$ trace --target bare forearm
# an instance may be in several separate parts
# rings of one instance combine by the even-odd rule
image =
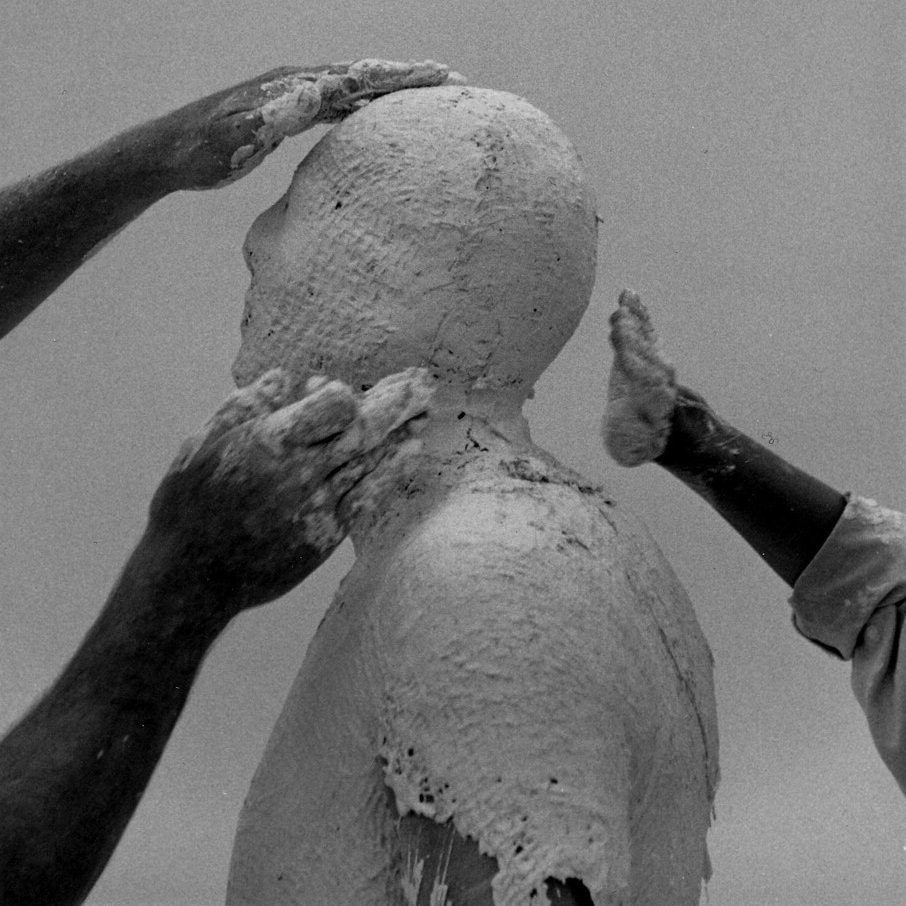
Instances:
[[[83,155],[12,186],[0,192],[0,337],[8,333],[74,272],[91,252],[172,190],[165,167],[165,148],[168,138],[165,120],[157,120],[123,133]]]
[[[846,500],[841,493],[792,465],[717,417],[702,399],[681,387],[667,448],[655,461],[681,480],[713,506],[787,584],[792,585],[826,540],[845,508]]]
[[[404,63],[376,60],[363,61],[307,67],[280,67],[187,105],[115,137],[94,150],[0,192],[0,338],[10,331],[79,267],[89,253],[166,194],[179,190],[215,188],[243,177],[286,138],[319,123],[336,122],[373,97],[400,89],[443,84],[450,78],[462,80],[443,65],[429,61]]]
[[[316,381],[300,400],[294,378],[277,369],[233,393],[201,430],[185,443],[151,501],[148,528],[104,608],[73,660],[37,706],[0,743],[0,903],[20,906],[80,903],[102,870],[135,809],[185,703],[194,678],[210,646],[237,613],[276,600],[310,575],[343,540],[350,521],[377,506],[383,495],[409,477],[418,455],[417,435],[434,390],[429,373],[415,369],[383,379],[361,399],[340,382]]]
[[[144,545],[132,557],[100,617],[64,673],[34,709],[0,742],[0,901],[18,906],[81,903],[105,866],[134,811],[186,701],[192,680],[221,625],[187,625],[185,602],[177,603],[175,587],[158,569],[159,551]]]

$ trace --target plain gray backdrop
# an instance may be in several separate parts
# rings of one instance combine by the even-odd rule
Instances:
[[[597,437],[609,362],[607,320],[621,286],[632,285],[648,303],[681,376],[736,425],[834,485],[904,509],[906,219],[903,15],[899,0],[621,2],[524,0],[272,2],[8,0],[0,34],[4,94],[0,115],[0,179],[7,184],[78,153],[117,131],[275,66],[377,57],[442,59],[478,85],[517,92],[551,115],[574,141],[596,181],[601,222],[598,285],[582,327],[539,385],[529,411],[535,440],[596,481],[646,521],[689,590],[715,655],[723,776],[710,843],[715,872],[707,893],[712,906],[760,904],[900,904],[906,895],[906,803],[876,754],[849,685],[849,667],[810,646],[791,630],[786,586],[694,496],[653,466],[624,471],[607,460]],[[247,277],[239,248],[252,219],[279,196],[320,130],[287,142],[252,176],[223,191],[173,196],[157,205],[86,266],[0,345],[0,726],[13,722],[58,673],[95,617],[144,524],[147,502],[180,443],[227,395]],[[89,902],[95,906],[205,906],[222,902],[233,832],[244,793],[311,634],[352,558],[345,545],[319,573],[279,603],[236,620],[207,660],[184,716],[127,834]]]

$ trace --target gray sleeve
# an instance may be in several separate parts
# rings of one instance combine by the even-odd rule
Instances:
[[[906,516],[866,499],[850,496],[846,510],[820,551],[800,576],[791,597],[794,625],[801,634],[852,663],[852,688],[866,715],[878,751],[906,794],[906,620]],[[902,644],[905,656],[898,656]]]

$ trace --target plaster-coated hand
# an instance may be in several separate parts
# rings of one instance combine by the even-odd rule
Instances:
[[[315,125],[337,122],[378,96],[402,89],[461,83],[464,79],[444,65],[429,61],[398,62],[369,59],[354,62],[319,65],[311,67],[280,67],[248,81],[193,103],[165,117],[172,150],[167,166],[176,187],[182,189],[216,188],[235,181],[253,169],[288,136],[293,136]]]
[[[620,295],[618,309],[611,317],[611,344],[615,353],[609,380],[607,407],[602,429],[606,449],[618,463],[625,466],[633,466],[654,460],[664,451],[669,436],[677,394],[674,368],[663,355],[647,310],[634,291],[624,290]]]
[[[171,558],[176,581],[219,598],[228,614],[275,599],[291,589],[321,565],[346,536],[350,522],[363,511],[378,506],[384,493],[412,469],[421,445],[416,439],[433,392],[432,381],[425,371],[414,369],[385,379],[361,397],[345,384],[321,378],[310,380],[304,398],[294,401],[291,377],[277,368],[231,396],[196,436],[186,441],[151,503],[149,531]]]

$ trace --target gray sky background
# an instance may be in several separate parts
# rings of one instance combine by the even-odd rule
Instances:
[[[900,904],[906,889],[906,803],[876,755],[849,686],[849,668],[803,642],[790,628],[786,587],[692,494],[652,466],[629,472],[609,462],[598,443],[608,362],[607,319],[622,285],[633,285],[648,303],[682,377],[739,427],[830,483],[906,509],[905,221],[904,20],[899,0],[621,2],[540,0],[292,3],[281,0],[220,3],[9,0],[0,35],[4,101],[0,114],[0,181],[11,182],[84,150],[119,130],[277,65],[375,57],[442,59],[480,85],[519,93],[552,116],[577,145],[596,181],[601,217],[600,265],[593,304],[576,337],[540,383],[529,413],[536,441],[608,489],[647,522],[687,587],[715,654],[723,776],[710,843],[715,874],[708,891],[712,906]],[[180,443],[227,394],[247,279],[239,247],[253,218],[280,195],[315,134],[288,142],[251,177],[225,191],[169,197],[154,208],[86,266],[0,347],[0,727],[12,722],[61,669],[94,618],[140,532],[152,492]],[[111,865],[89,901],[94,906],[205,906],[222,902],[232,837],[242,798],[307,642],[352,557],[345,546],[322,571],[281,602],[237,620],[211,655],[154,780]]]

